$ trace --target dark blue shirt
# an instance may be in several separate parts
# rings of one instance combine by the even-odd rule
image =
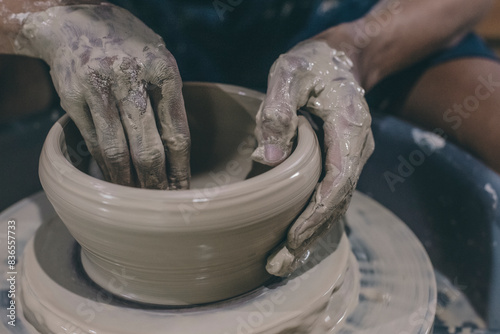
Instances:
[[[262,90],[266,87],[267,75],[271,65],[281,53],[285,52],[299,42],[315,35],[329,27],[362,17],[378,0],[328,0],[324,1],[262,0],[225,0],[203,1],[161,0],[111,0],[116,4],[128,9],[164,38],[167,47],[176,58],[183,81],[211,81],[235,84]]]

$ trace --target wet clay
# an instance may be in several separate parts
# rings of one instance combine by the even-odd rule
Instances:
[[[52,6],[64,5],[69,4],[74,4],[77,0],[70,1],[66,0],[33,1],[0,0],[0,20],[3,32],[5,33],[0,39],[0,53],[10,53],[15,51],[15,47],[14,42],[24,22],[29,15],[35,12],[43,11]]]
[[[193,161],[193,170],[197,170],[210,183],[199,182],[200,189],[173,192],[120,186],[91,177],[73,165],[69,160],[78,160],[79,140],[67,117],[59,121],[48,135],[41,157],[40,178],[46,194],[70,232],[82,246],[81,258],[84,269],[94,282],[115,294],[131,300],[164,305],[188,305],[212,302],[233,297],[254,289],[270,278],[265,269],[265,262],[268,255],[284,238],[289,225],[308,201],[321,172],[321,157],[317,140],[311,127],[305,119],[299,119],[297,145],[290,157],[277,167],[247,180],[248,166],[240,161],[248,161],[256,140],[248,141],[248,136],[253,132],[255,114],[264,94],[233,86],[212,84],[186,84],[184,92],[193,100],[205,101],[197,104],[188,104],[188,112],[197,118],[202,113],[207,113],[215,123],[209,126],[218,133],[212,141],[200,140],[206,136],[196,134],[198,127],[193,124],[193,144],[217,158],[217,161]],[[125,281],[126,287],[118,290],[110,282]],[[225,135],[235,140],[228,143]]]
[[[76,333],[94,331],[98,333],[176,333],[239,334],[243,333],[282,334],[310,333],[319,334],[403,333],[416,334],[430,333],[436,309],[436,288],[432,266],[422,246],[408,228],[398,218],[368,197],[355,192],[346,220],[350,230],[349,242],[357,261],[351,256],[345,261],[345,236],[334,229],[320,240],[302,271],[285,280],[267,284],[248,294],[223,302],[187,308],[165,308],[129,302],[115,297],[90,282],[75,265],[75,256],[79,249],[42,193],[5,213],[0,223],[13,216],[26,223],[19,226],[19,239],[27,245],[19,267],[24,272],[20,275],[19,324],[31,331],[19,333]],[[336,286],[325,310],[325,299],[331,286]],[[23,314],[40,330],[32,331]],[[32,241],[27,242],[41,222],[43,224]],[[115,280],[110,283],[118,288],[123,287],[123,281]],[[340,274],[343,264],[347,263],[344,275]],[[357,294],[361,297],[356,307]]]
[[[43,59],[49,64],[54,85],[61,99],[61,106],[70,115],[82,134],[90,151],[102,170],[106,179],[117,184],[159,189],[187,189],[189,185],[189,159],[190,137],[181,90],[182,84],[175,60],[165,46],[163,40],[142,22],[126,10],[110,4],[53,7],[43,11],[30,14],[23,20],[22,30],[15,40],[17,53]]]
[[[356,81],[352,72],[352,62],[344,53],[331,48],[323,41],[309,40],[299,44],[288,52],[280,56],[270,70],[267,95],[260,108],[257,117],[256,135],[259,141],[259,146],[253,155],[255,160],[275,166],[290,153],[297,122],[296,109],[303,108],[323,120],[325,154],[323,163],[325,175],[315,191],[309,204],[290,229],[286,243],[271,256],[267,265],[267,270],[274,275],[285,276],[294,270],[307,256],[307,250],[313,242],[341,218],[347,209],[351,195],[354,190],[362,168],[374,149],[374,144],[370,126],[371,119],[364,95],[364,91]]]
[[[312,334],[323,334],[339,328],[357,304],[357,295],[359,291],[359,271],[343,230],[336,230],[323,239],[323,245],[318,254],[304,269],[289,279],[268,284],[246,295],[226,301],[205,306],[196,306],[189,308],[169,309],[153,308],[148,305],[126,303],[94,288],[79,275],[72,256],[76,244],[60,220],[56,218],[41,227],[35,239],[27,247],[23,265],[24,271],[21,284],[24,288],[21,298],[25,317],[40,333],[47,334],[61,333],[62,328],[72,328],[72,332],[94,331],[116,334],[156,333],[209,334],[248,332],[265,334],[306,332]],[[44,253],[47,257],[62,253],[66,256],[59,255],[59,264],[55,265],[46,259],[37,259],[36,254]],[[95,305],[101,312],[88,313],[93,308],[77,305]],[[112,285],[121,286],[121,281],[115,281]]]

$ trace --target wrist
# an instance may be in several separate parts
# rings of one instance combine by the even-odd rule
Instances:
[[[315,36],[312,39],[326,42],[331,48],[344,52],[349,57],[353,64],[353,66],[351,70],[355,78],[362,87],[366,89],[366,78],[367,72],[364,65],[364,49],[358,47],[356,41],[356,33],[354,27],[351,23],[344,23],[330,28]]]
[[[14,41],[14,53],[39,58],[43,60],[52,66],[51,62],[56,52],[64,52],[73,38],[73,42],[77,43],[79,35],[77,30],[72,31],[73,24],[84,23],[88,21],[88,12],[90,8],[108,7],[113,5],[96,1],[58,1],[66,5],[48,7],[46,10],[30,13],[25,17]],[[73,6],[72,3],[78,3]],[[94,25],[98,25],[97,21]],[[101,9],[95,9],[96,11]]]
[[[325,41],[330,47],[344,52],[350,58],[353,63],[352,73],[360,85],[367,91],[369,90],[384,77],[391,73],[387,60],[392,57],[383,56],[383,52],[379,51],[384,49],[379,46],[385,42],[381,40],[388,33],[374,35],[366,33],[367,27],[367,23],[364,17],[358,20],[338,25],[326,30],[313,38],[313,39]]]
[[[24,23],[31,14],[44,11],[52,7],[59,6],[64,6],[82,4],[99,4],[102,0],[51,0],[43,1],[21,0],[4,0],[2,4],[2,17],[0,20],[0,53],[5,54],[11,54],[15,53],[15,40],[21,31]]]

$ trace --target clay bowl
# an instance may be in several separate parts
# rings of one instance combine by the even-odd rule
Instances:
[[[261,285],[271,277],[265,271],[266,256],[285,238],[287,229],[306,204],[320,176],[321,157],[316,137],[308,122],[300,118],[296,146],[290,157],[276,168],[263,168],[252,162],[250,156],[256,144],[253,134],[255,116],[264,94],[236,86],[204,83],[185,84],[184,94],[192,138],[192,189],[183,191],[168,191],[141,189],[113,184],[92,176],[92,162],[78,131],[67,116],[62,117],[52,128],[46,139],[40,160],[40,179],[47,196],[71,234],[81,246],[81,261],[88,276],[101,287],[121,297],[140,302],[165,305],[187,305],[214,302],[242,294]]]

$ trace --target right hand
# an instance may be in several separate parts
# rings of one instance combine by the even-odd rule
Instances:
[[[122,8],[107,4],[53,7],[43,12],[29,14],[16,41],[19,53],[44,59],[51,68],[51,75],[63,107],[78,127],[91,153],[99,165],[106,179],[114,183],[125,185],[136,185],[145,188],[172,189],[185,189],[189,188],[190,170],[189,165],[190,137],[181,89],[182,83],[175,59],[167,49],[161,38],[138,19]]]
[[[370,126],[371,118],[364,96],[364,91],[358,84],[353,73],[353,62],[342,52],[331,48],[324,40],[309,40],[300,43],[285,54],[281,55],[270,69],[267,94],[256,117],[257,121],[256,134],[260,144],[253,154],[253,158],[262,163],[274,166],[280,163],[289,156],[297,126],[297,109],[302,108],[323,119],[324,145],[325,152],[323,162],[324,176],[318,185],[308,205],[291,226],[284,244],[279,246],[269,257],[266,268],[271,275],[287,276],[300,266],[306,258],[312,245],[323,235],[335,225],[340,223],[340,218],[345,214],[362,169],[374,148],[373,138]]]

